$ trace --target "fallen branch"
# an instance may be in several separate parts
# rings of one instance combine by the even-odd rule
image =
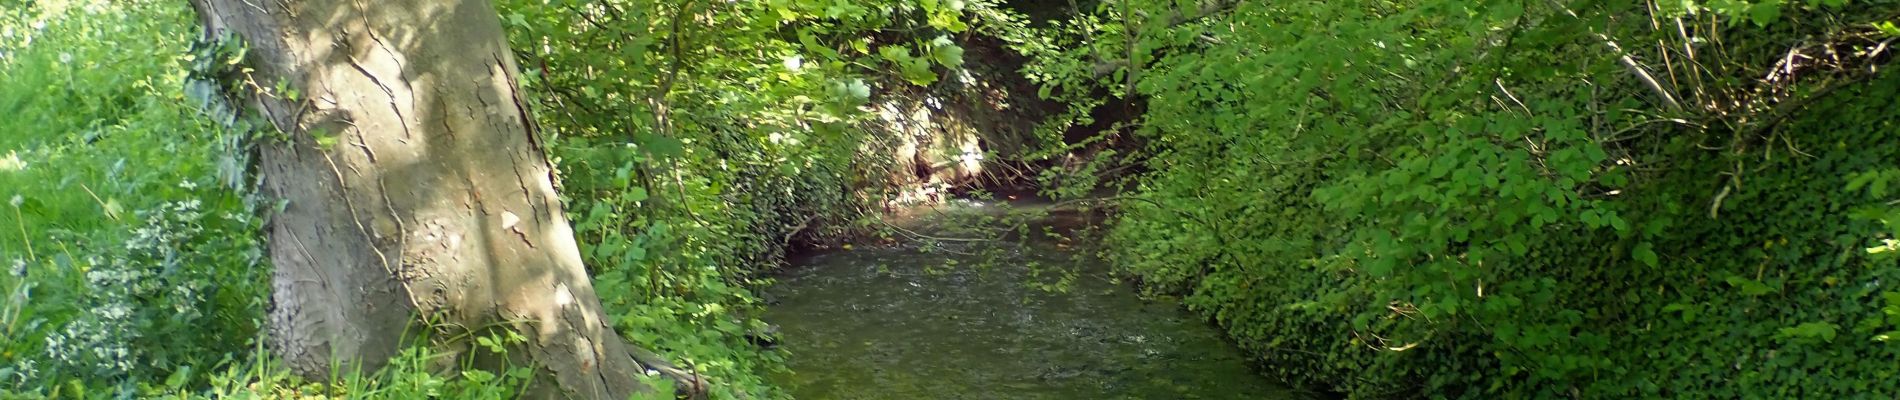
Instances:
[[[695,371],[681,369],[657,354],[636,345],[627,344],[628,352],[635,361],[642,366],[657,373],[668,377],[678,383],[675,395],[682,398],[701,400],[708,398],[709,383]]]
[[[982,242],[993,241],[992,239],[970,238],[953,238],[939,237],[923,234],[894,225],[878,217],[877,221],[885,226],[911,237],[937,241],[966,242]]]
[[[787,226],[788,230],[783,236],[781,240],[781,246],[789,246],[794,236],[801,231],[808,227],[810,223],[816,219],[818,215],[813,215],[808,217],[801,222],[795,225]]]

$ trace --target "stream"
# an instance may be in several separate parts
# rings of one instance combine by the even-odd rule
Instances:
[[[800,399],[1297,399],[1306,397],[1251,370],[1245,357],[1212,326],[1173,302],[1142,299],[1128,283],[1116,282],[1104,262],[1090,256],[1085,244],[1071,243],[1071,231],[1090,222],[1078,213],[1051,213],[1028,221],[1031,240],[923,241],[942,244],[868,246],[813,255],[795,261],[768,293],[778,304],[769,307],[764,319],[780,327],[779,337],[791,371],[771,377]],[[954,235],[982,225],[967,216],[999,215],[999,209],[1047,208],[1046,204],[1018,203],[1006,208],[995,203],[956,201],[896,223],[912,235]]]

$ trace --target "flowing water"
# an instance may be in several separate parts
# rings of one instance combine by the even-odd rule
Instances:
[[[773,377],[799,399],[1293,399],[1302,397],[1253,371],[1237,348],[1224,340],[1216,329],[1172,302],[1143,300],[1128,284],[1115,282],[1102,262],[1087,255],[1086,245],[1038,234],[1026,241],[943,242],[945,247],[931,252],[914,245],[865,248],[821,254],[798,261],[768,293],[775,298],[764,319],[780,326],[781,351],[788,351],[791,372]],[[927,214],[907,226],[934,234],[947,231],[942,226],[975,224]],[[1059,234],[1087,221],[1071,215],[1032,220],[1034,233],[1046,226]],[[993,205],[965,202],[952,206],[952,214]]]

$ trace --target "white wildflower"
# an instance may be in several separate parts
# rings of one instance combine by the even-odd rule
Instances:
[[[66,52],[62,52],[59,56],[60,63],[65,64],[71,64],[74,58],[71,54]]]
[[[197,184],[189,180],[182,180],[179,184],[179,188],[190,189],[197,189]]]
[[[95,311],[99,317],[109,320],[126,320],[133,316],[133,310],[129,305],[116,302],[96,310]]]
[[[12,207],[17,208],[23,205],[24,199],[21,195],[17,194],[12,196],[9,203]]]
[[[0,383],[7,383],[21,385],[38,377],[38,371],[35,361],[29,358],[22,357],[15,360],[16,364],[12,367],[10,377],[5,372],[10,369],[0,369]]]

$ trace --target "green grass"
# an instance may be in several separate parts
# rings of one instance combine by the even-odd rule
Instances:
[[[233,133],[201,117],[180,90],[190,61],[186,49],[197,30],[184,3],[167,1],[97,2],[50,2],[0,9],[0,148],[0,398],[425,398],[514,398],[527,371],[499,375],[476,371],[445,374],[436,366],[441,355],[413,348],[380,372],[345,371],[335,383],[311,383],[292,376],[258,344],[268,269],[257,233],[261,225],[244,193],[226,186],[218,168],[228,150],[221,143]]]
[[[198,398],[503,399],[519,397],[531,368],[511,368],[499,373],[460,367],[425,346],[411,347],[380,371],[337,371],[333,382],[309,382],[290,373],[259,344],[269,268],[258,233],[261,226],[247,192],[229,186],[219,167],[231,151],[225,144],[235,133],[202,117],[181,90],[192,60],[186,49],[199,31],[182,1],[43,1],[30,8],[0,1],[0,60],[0,398]],[[671,383],[657,377],[642,377],[658,398],[669,398]]]
[[[209,183],[216,129],[197,117],[182,98],[180,56],[192,32],[185,7],[176,4],[136,3],[92,9],[80,6],[64,9],[56,1],[41,10],[7,10],[0,23],[0,95],[0,151],[0,197],[20,196],[20,207],[0,210],[7,229],[0,230],[0,254],[32,258],[53,252],[62,241],[125,228],[132,220],[127,213],[184,196],[177,184],[189,178]]]
[[[215,170],[222,130],[201,118],[182,96],[183,50],[195,32],[185,5],[167,2],[52,2],[0,10],[0,117],[0,191],[0,261],[10,268],[0,278],[0,394],[91,397],[164,392],[163,387],[201,386],[207,381],[190,370],[213,368],[220,361],[249,359],[244,339],[256,336],[266,273],[254,233],[257,225],[240,193],[221,186]]]

